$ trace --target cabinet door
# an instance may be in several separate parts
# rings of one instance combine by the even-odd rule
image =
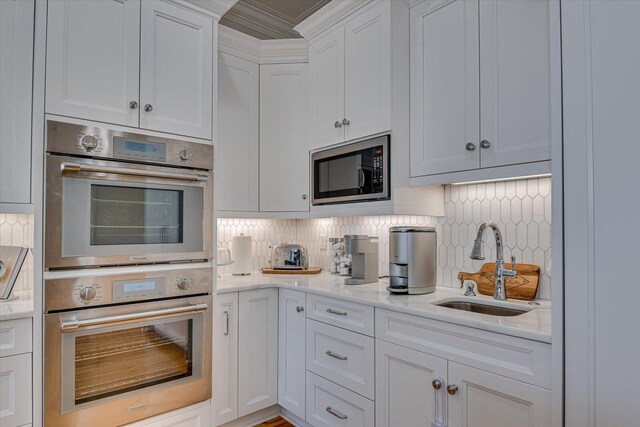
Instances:
[[[213,376],[214,386],[213,399],[214,410],[217,426],[236,419],[238,415],[237,397],[238,387],[238,293],[228,293],[226,294],[219,294],[216,298],[214,328],[214,345],[213,350],[214,369]]]
[[[455,0],[442,6],[442,1],[423,1],[410,10],[411,53],[410,57],[411,109],[411,156],[410,167],[411,177],[474,169],[479,168],[479,108],[478,1]],[[467,143],[472,143],[475,149],[467,148]]]
[[[454,395],[448,396],[448,411],[450,427],[474,427],[499,426],[522,427],[545,427],[551,425],[550,419],[551,403],[551,392],[548,390],[449,361],[448,370],[448,383],[450,387],[457,386],[457,391]]]
[[[345,83],[344,62],[345,58],[344,35],[344,26],[327,34],[310,44],[309,49],[310,84],[310,108],[311,130],[310,134],[313,149],[321,148],[344,141],[344,127],[341,122],[345,118],[344,97]]]
[[[305,419],[305,359],[304,355],[305,349],[305,292],[283,289],[279,293],[279,322],[278,349],[279,353],[278,362],[278,404],[288,410],[301,419]]]
[[[277,404],[278,311],[278,289],[271,288],[244,292],[239,293],[239,346],[238,369],[238,418],[261,409]]]
[[[140,97],[140,127],[153,130],[196,137],[211,140],[212,136],[213,22],[207,17],[186,10],[160,0],[144,0],[142,4],[141,18]]]
[[[345,140],[350,140],[386,131],[391,130],[391,51],[390,2],[381,2],[349,22],[345,25],[345,117],[347,121],[345,127]]]
[[[260,66],[260,211],[309,211],[309,155],[307,118],[308,96],[307,64],[275,64]]]
[[[31,388],[32,382],[32,372],[31,353],[1,358],[0,359],[0,425],[5,426],[21,426],[30,423],[32,419],[32,392]]]
[[[137,127],[139,122],[139,48],[140,26],[140,0],[88,0],[84,1],[66,0],[49,1],[48,8],[46,82],[46,112],[66,116]]]
[[[258,212],[258,173],[259,167],[258,100],[259,65],[227,54],[219,53],[218,72],[218,125],[216,155],[216,188],[218,200],[217,210]]]
[[[559,22],[554,22],[551,17],[558,19],[559,13],[551,14],[551,7],[559,8],[558,3],[548,0],[522,0],[518,1],[489,0],[480,2],[480,25],[481,139],[489,142],[490,146],[481,150],[481,167],[488,167],[546,160],[551,159],[551,143],[555,114],[559,114],[560,94],[559,90],[560,68],[559,51],[560,47]]]
[[[0,2],[0,73],[0,203],[31,203],[31,126],[33,39],[34,21],[34,1],[9,0]]]
[[[410,426],[430,426],[432,421],[446,424],[446,399],[447,361],[443,359],[383,341],[376,339],[376,426],[381,427]],[[439,380],[441,384],[440,389],[436,390],[433,385],[433,380]]]

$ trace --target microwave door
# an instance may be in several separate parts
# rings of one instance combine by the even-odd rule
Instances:
[[[358,194],[363,181],[363,172],[361,168],[361,155],[351,155],[351,156],[325,160],[320,162],[319,169],[319,192],[329,197],[337,197]]]

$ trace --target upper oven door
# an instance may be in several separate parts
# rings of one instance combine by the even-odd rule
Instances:
[[[312,154],[312,203],[315,205],[389,199],[389,136],[380,137]]]
[[[211,172],[143,165],[51,155],[47,156],[45,265],[47,269],[151,263],[189,260],[210,259],[213,253],[212,240],[213,207],[211,186],[213,177]]]

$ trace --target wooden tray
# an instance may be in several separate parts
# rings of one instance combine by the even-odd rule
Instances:
[[[261,270],[263,274],[272,274],[295,275],[313,275],[318,274],[322,271],[322,267],[309,267],[305,270],[280,269],[262,268]]]
[[[505,286],[507,298],[523,300],[532,300],[536,297],[539,281],[540,269],[537,265],[516,263],[517,276],[514,278],[506,278]],[[459,272],[458,279],[462,281],[470,280],[475,282],[480,293],[484,295],[488,295],[492,296],[494,291],[494,279],[495,263],[485,263],[477,273],[473,273]],[[511,269],[511,263],[505,263],[505,269]]]

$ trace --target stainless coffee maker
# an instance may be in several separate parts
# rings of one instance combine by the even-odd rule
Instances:
[[[378,238],[365,235],[344,235],[345,248],[345,252],[352,256],[351,277],[345,279],[345,285],[357,285],[378,282],[379,278],[378,271],[379,256],[378,258]]]
[[[437,241],[435,227],[391,227],[389,243],[389,282],[388,291],[394,293],[417,294],[425,294],[434,292],[436,288],[437,274]]]

